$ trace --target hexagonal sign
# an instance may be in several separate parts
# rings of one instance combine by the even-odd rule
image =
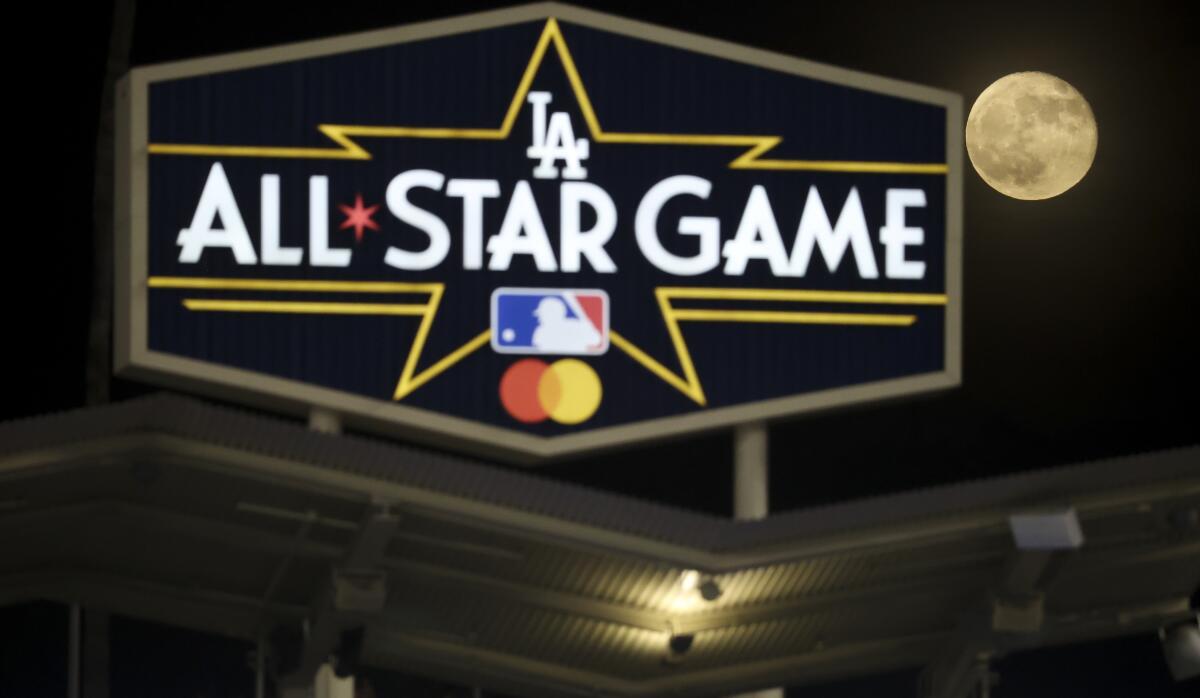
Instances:
[[[117,372],[293,411],[327,407],[353,423],[467,450],[530,460],[952,386],[959,382],[961,102],[957,95],[778,55],[556,4],[540,4],[343,37],[135,69],[120,86]]]

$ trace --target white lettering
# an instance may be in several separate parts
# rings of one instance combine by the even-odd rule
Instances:
[[[451,197],[463,198],[463,269],[473,270],[482,269],[483,245],[482,239],[483,231],[483,198],[496,198],[501,194],[498,180],[452,179],[447,183],[446,194]]]
[[[343,267],[350,266],[352,252],[348,249],[333,249],[329,248],[328,231],[328,178],[324,176],[312,176],[309,181],[309,220],[310,258],[312,266]]]
[[[561,272],[579,272],[581,264],[581,257],[585,257],[592,268],[601,273],[611,273],[616,271],[616,266],[604,247],[614,234],[617,223],[617,213],[615,205],[610,196],[600,186],[585,182],[566,182],[561,185],[560,196],[560,240]],[[596,222],[589,231],[581,231],[581,207],[585,203],[596,212]]]
[[[550,92],[535,91],[527,94],[527,102],[533,105],[532,124],[532,143],[527,149],[527,157],[540,161],[533,171],[533,176],[538,179],[553,179],[558,177],[559,171],[554,163],[561,159],[567,164],[561,172],[564,179],[580,180],[586,178],[587,171],[580,163],[589,157],[589,140],[582,138],[576,140],[569,115],[565,112],[554,112],[547,123],[546,114],[547,104],[553,99]]]
[[[807,272],[814,245],[818,246],[830,272],[836,272],[848,246],[853,249],[859,275],[863,279],[878,278],[878,271],[860,198],[856,188],[851,189],[839,215],[836,225],[832,225],[815,186],[810,186],[791,256],[791,271],[793,276],[804,276]]]
[[[261,177],[260,209],[261,213],[261,253],[262,262],[268,265],[297,266],[302,262],[303,248],[280,248],[280,179],[278,175],[268,174]]]
[[[912,279],[922,279],[925,273],[925,262],[905,260],[905,247],[909,245],[922,245],[924,241],[924,232],[922,227],[905,227],[905,209],[909,207],[924,207],[926,203],[925,191],[918,189],[887,189],[885,199],[886,205],[885,224],[880,231],[880,239],[885,247],[885,270],[888,278]]]
[[[397,219],[420,230],[429,237],[429,244],[424,250],[413,252],[394,247],[387,248],[384,260],[387,265],[403,270],[416,271],[430,269],[441,263],[448,254],[451,240],[449,230],[443,221],[435,215],[412,204],[408,199],[409,191],[416,186],[440,191],[445,180],[441,173],[430,170],[419,169],[405,172],[392,179],[387,188],[385,197],[389,210]]]
[[[528,254],[532,256],[539,272],[552,272],[557,270],[556,260],[548,239],[544,224],[527,181],[521,180],[516,185],[499,232],[487,241],[487,250],[490,255],[488,270],[507,271],[515,254]]]
[[[181,229],[177,237],[177,244],[180,248],[179,263],[198,263],[204,250],[210,247],[230,249],[238,265],[256,264],[256,254],[222,165],[218,162],[212,166],[189,227]],[[212,228],[218,216],[224,228],[219,229]]]
[[[735,238],[724,243],[723,254],[727,260],[724,269],[725,274],[739,276],[743,274],[750,259],[764,259],[768,261],[775,276],[787,276],[789,272],[788,256],[783,244],[775,217],[765,190],[761,185],[755,185],[751,190]]]
[[[668,251],[662,246],[657,227],[659,215],[663,206],[673,197],[686,194],[706,200],[711,192],[711,183],[703,178],[687,175],[676,175],[662,180],[651,188],[642,199],[635,216],[635,238],[645,258],[662,271],[679,276],[692,276],[702,274],[712,270],[719,264],[719,238],[720,224],[718,218],[687,216],[680,218],[677,228],[677,233],[698,237],[699,249],[694,257],[681,257]]]

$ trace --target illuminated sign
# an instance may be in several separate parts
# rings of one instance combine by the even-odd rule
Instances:
[[[347,37],[138,69],[121,86],[117,371],[127,375],[288,409],[329,408],[358,424],[486,453],[538,458],[952,386],[959,382],[961,104],[955,95],[708,40],[565,6],[541,4]]]

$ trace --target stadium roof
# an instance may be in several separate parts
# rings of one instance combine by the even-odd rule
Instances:
[[[978,655],[1143,631],[1189,616],[1188,598],[1200,581],[1200,447],[1195,446],[951,485],[784,513],[759,521],[735,521],[646,502],[381,440],[319,433],[297,423],[168,394],[0,424],[0,603],[40,598],[82,602],[129,615],[253,640],[274,627],[310,622],[305,656],[324,657],[346,627],[366,626],[363,662],[529,695],[700,695],[861,675],[903,666],[929,665],[936,692],[949,695]],[[1010,516],[1043,511],[1080,523],[1084,544],[1072,550],[1020,549],[1014,542]],[[366,611],[335,578],[334,569],[386,577],[386,604]],[[668,649],[670,637],[691,635],[694,641],[684,654]],[[692,585],[709,581],[721,596],[706,601]]]

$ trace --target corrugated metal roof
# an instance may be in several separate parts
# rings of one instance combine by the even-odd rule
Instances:
[[[1104,497],[1080,510],[1087,546],[1062,561],[1047,592],[1047,626],[1036,642],[1137,628],[1179,615],[1178,597],[1200,578],[1200,542],[1165,526],[1166,507],[1200,505],[1200,449],[1194,448],[950,486],[776,516],[761,522],[736,522],[605,493],[445,455],[359,437],[319,435],[299,424],[170,395],[0,425],[0,499],[16,502],[0,512],[0,600],[39,597],[88,600],[122,612],[250,638],[267,623],[296,621],[310,610],[353,539],[373,496],[410,490],[445,496],[403,500],[399,524],[376,564],[389,575],[388,606],[369,620],[367,655],[399,667],[534,695],[708,695],[781,681],[803,682],[928,661],[949,641],[967,612],[980,613],[1014,552],[1003,518],[1010,508]],[[681,586],[686,564],[643,541],[666,541],[706,561],[723,594],[709,602]],[[672,632],[695,637],[690,652],[676,656],[667,647]],[[993,511],[989,525],[960,526],[956,523],[979,510]]]
[[[799,537],[811,537],[879,525],[1000,507],[1059,496],[1079,496],[1088,492],[1140,484],[1148,467],[1153,469],[1158,482],[1194,475],[1200,463],[1200,450],[1197,446],[974,481],[778,514],[759,521],[734,521],[546,479],[432,451],[350,435],[335,436],[318,433],[293,422],[171,394],[158,394],[118,403],[0,424],[0,443],[9,452],[60,447],[75,442],[145,432],[173,435],[287,460],[355,474],[612,531],[708,551],[728,551],[772,546]]]
[[[150,432],[179,436],[255,453],[396,482],[415,487],[479,501],[518,508],[526,511],[668,541],[701,540],[718,537],[722,522],[713,517],[506,470],[447,454],[350,435],[334,436],[315,432],[297,423],[165,393],[112,404],[0,424],[0,444],[9,452],[59,447],[72,443],[133,433]]]

